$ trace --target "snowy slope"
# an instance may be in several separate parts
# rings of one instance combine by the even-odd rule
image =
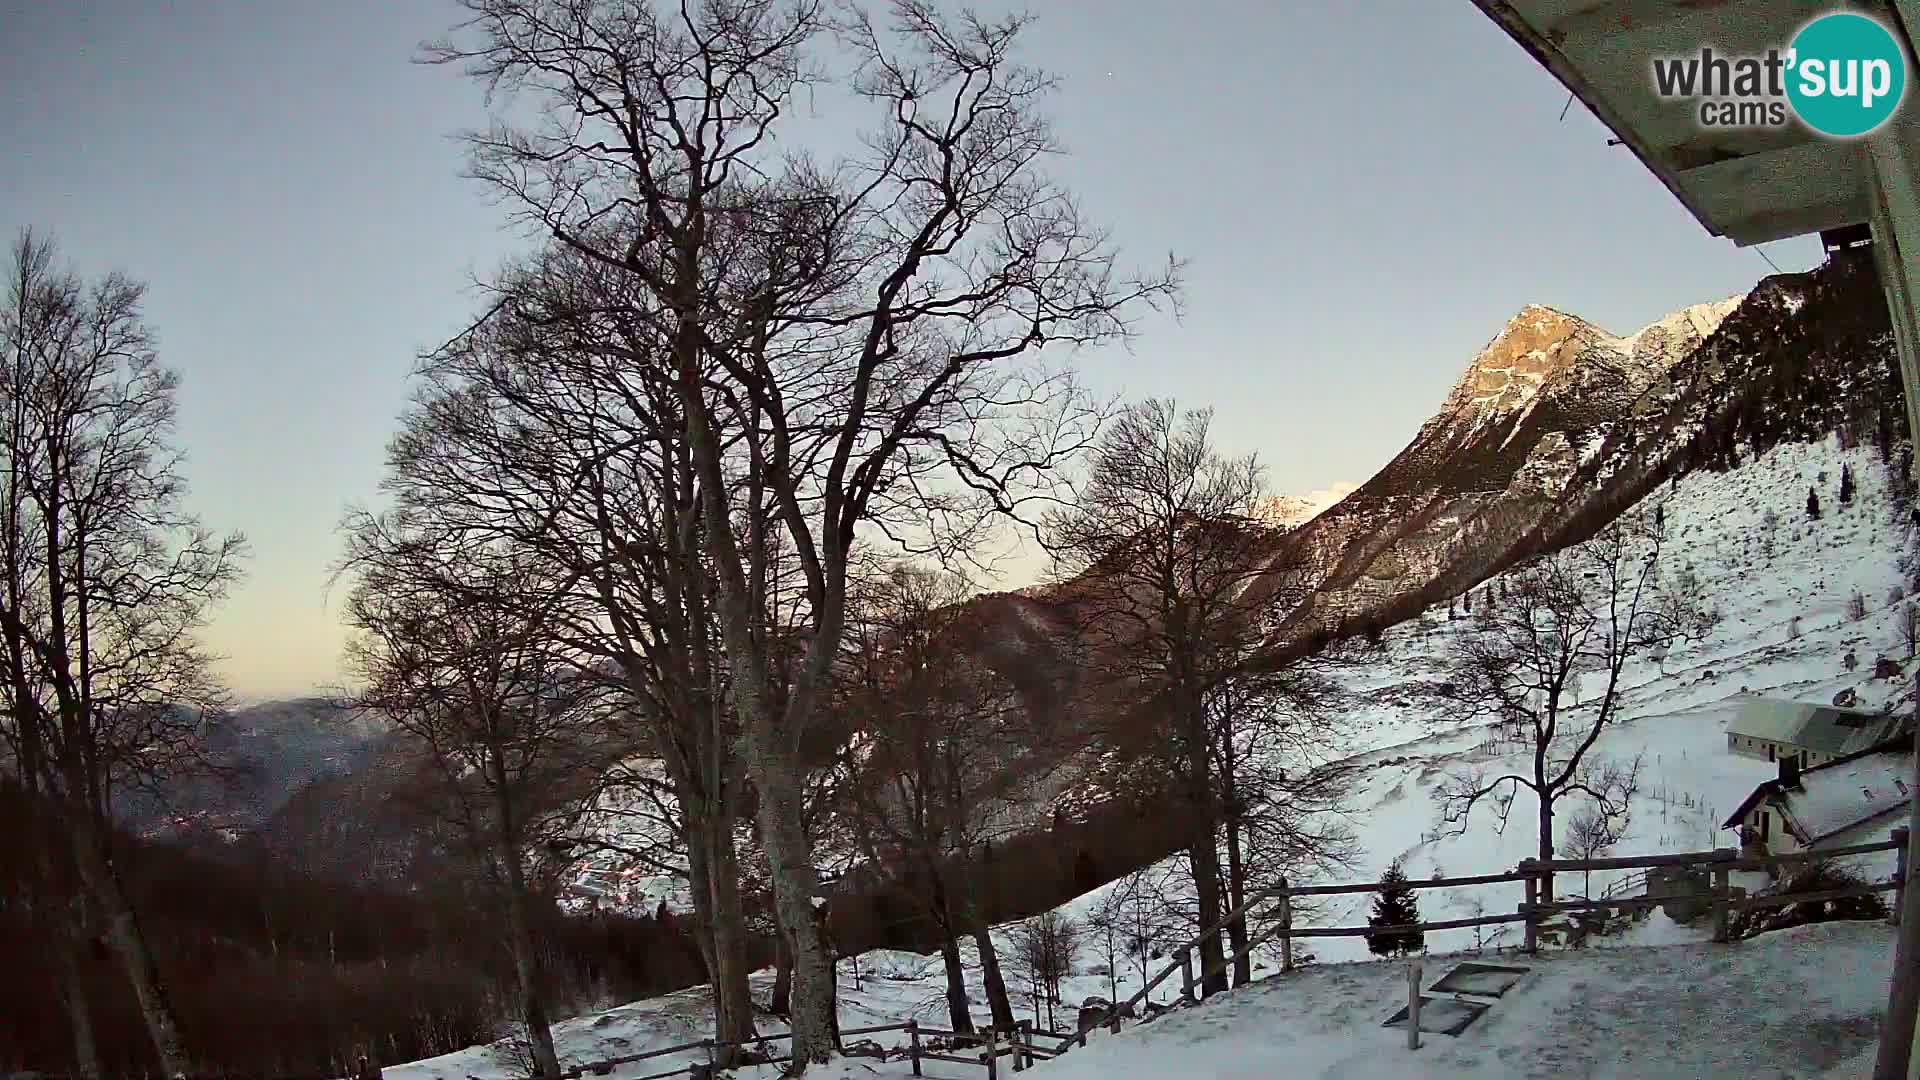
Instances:
[[[1844,450],[1830,441],[1813,445],[1786,445],[1730,473],[1695,473],[1649,498],[1664,503],[1670,541],[1662,562],[1669,577],[1689,566],[1721,614],[1721,624],[1707,640],[1674,650],[1665,660],[1628,665],[1620,726],[1603,734],[1593,753],[1622,760],[1644,755],[1641,791],[1627,835],[1612,854],[1705,849],[1738,842],[1718,824],[1755,785],[1776,775],[1774,765],[1726,753],[1725,730],[1745,693],[1828,703],[1843,688],[1856,691],[1861,707],[1878,707],[1907,692],[1908,679],[1875,680],[1876,657],[1907,657],[1888,592],[1901,583],[1900,532],[1892,526],[1885,467],[1870,448]],[[1500,745],[1484,727],[1452,723],[1420,686],[1443,680],[1452,627],[1442,612],[1389,630],[1378,655],[1343,677],[1362,704],[1350,717],[1349,752],[1368,765],[1346,811],[1363,853],[1342,880],[1373,880],[1396,858],[1416,877],[1488,873],[1511,868],[1534,852],[1531,797],[1523,792],[1502,834],[1490,809],[1478,809],[1464,836],[1436,836],[1435,786],[1447,773],[1477,766],[1490,772],[1523,765],[1518,748]],[[1521,899],[1518,883],[1420,894],[1423,917],[1441,919],[1514,909]],[[1332,897],[1305,925],[1352,925],[1366,921],[1368,897]],[[1365,958],[1361,938],[1314,939],[1307,946],[1321,960]],[[1473,930],[1429,934],[1430,948],[1465,948],[1473,943]],[[1841,465],[1851,466],[1858,490],[1849,506],[1837,503]],[[1688,938],[1706,933],[1672,928],[1658,914],[1641,933]],[[1808,486],[1820,493],[1824,514],[1818,523],[1805,520]],[[1866,618],[1846,619],[1847,600],[1857,590],[1865,602]],[[1590,888],[1600,890],[1621,873],[1595,873]],[[1081,914],[1098,900],[1098,892],[1067,906]],[[1562,826],[1579,804],[1565,802],[1557,813]],[[1850,650],[1859,662],[1852,673],[1842,663]]]

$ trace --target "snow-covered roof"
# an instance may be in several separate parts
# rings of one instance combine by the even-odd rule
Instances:
[[[1853,753],[1876,745],[1899,728],[1900,718],[1810,703],[1752,698],[1742,702],[1737,717],[1728,727],[1729,734],[1769,740],[1820,753],[1841,755]]]
[[[1776,795],[1774,801],[1797,827],[1804,843],[1813,844],[1868,820],[1903,809],[1909,805],[1911,764],[1910,755],[1892,749],[1843,760],[1802,772],[1799,784]]]
[[[1748,812],[1763,801],[1781,813],[1783,819],[1804,844],[1813,846],[1875,819],[1906,811],[1912,797],[1913,758],[1903,740],[1889,740],[1880,746],[1801,771],[1791,783],[1779,778],[1759,784],[1725,821],[1722,827],[1739,828]]]

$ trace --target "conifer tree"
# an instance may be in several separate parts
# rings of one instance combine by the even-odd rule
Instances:
[[[1417,924],[1420,920],[1416,897],[1402,868],[1401,862],[1396,859],[1380,879],[1381,890],[1375,894],[1373,912],[1368,925],[1376,928]],[[1414,930],[1386,933],[1368,933],[1366,937],[1370,951],[1377,955],[1392,957],[1424,950],[1424,931]]]
[[[1816,491],[1810,485],[1807,503],[1807,514],[1810,521],[1820,521],[1821,513],[1820,506]]]
[[[1854,480],[1849,465],[1843,464],[1838,495],[1839,502],[1843,505],[1850,503],[1855,490]]]

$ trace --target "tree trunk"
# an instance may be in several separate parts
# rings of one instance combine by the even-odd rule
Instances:
[[[785,931],[782,927],[776,934],[776,974],[769,1005],[769,1012],[784,1018],[791,1014],[791,995],[793,971],[792,950]]]
[[[1233,910],[1240,910],[1245,903],[1247,886],[1240,834],[1241,825],[1237,817],[1230,817],[1225,827],[1228,861],[1228,902]],[[1251,958],[1248,951],[1249,933],[1245,912],[1230,922],[1228,927],[1229,941],[1236,959],[1233,964],[1234,987],[1242,986],[1251,981]]]
[[[974,1029],[971,1019],[969,1001],[965,985],[965,975],[956,939],[950,933],[943,937],[941,949],[947,981],[946,996],[952,1029],[957,1032],[971,1033]]]
[[[976,918],[974,936],[982,967],[984,988],[987,997],[994,1026],[1004,1028],[1011,1027],[1015,1022],[1011,1001],[1003,976],[989,928],[984,921]]]
[[[1201,997],[1228,990],[1228,978],[1224,966],[1225,956],[1217,926],[1224,912],[1222,908],[1218,854],[1212,828],[1204,823],[1202,829],[1196,829],[1196,834],[1204,832],[1204,837],[1196,835],[1189,851],[1195,885],[1199,919],[1202,932],[1198,942],[1200,964],[1207,973],[1200,983]]]
[[[509,935],[524,1020],[537,1076],[551,1080],[558,1077],[560,1071],[551,1030],[551,1023],[538,979],[537,963],[525,890],[524,872],[519,863],[520,853],[517,845],[502,840],[497,854],[504,865],[506,877],[505,885]]]
[[[712,929],[715,966],[712,974],[718,1021],[717,1038],[729,1041],[751,1041],[756,1034],[749,980],[748,936],[739,886],[738,860],[731,819],[728,815],[720,826],[709,830],[713,848],[711,881],[713,918]]]
[[[90,812],[85,806],[73,806],[68,823],[77,873],[100,915],[107,939],[127,974],[163,1073],[169,1077],[186,1076],[188,1069],[179,1032],[179,1026],[154,957],[133,909],[127,900],[112,861],[104,852]],[[69,790],[86,791],[84,783]]]
[[[49,827],[40,780],[37,734],[30,720],[20,725],[22,778],[24,783],[24,815],[18,831],[33,848],[32,896],[36,916],[54,957],[73,1042],[76,1076],[91,1080],[102,1073],[78,958],[88,939],[84,895],[58,896],[63,891],[53,860],[53,829]]]
[[[723,1044],[749,1042],[755,1035],[746,957],[747,937],[738,882],[738,867],[730,826],[700,816],[690,801],[683,801],[689,853],[689,875],[702,958],[707,968],[710,995],[715,1011],[715,1039]],[[735,1063],[741,1047],[725,1045],[716,1048],[716,1063],[728,1068]]]
[[[50,943],[57,957],[62,999],[69,1019],[76,1063],[75,1075],[83,1080],[93,1080],[102,1074],[96,1038],[91,1021],[79,959],[88,940],[83,897],[74,897],[65,906],[66,914],[54,916],[58,923]]]
[[[1225,957],[1217,927],[1223,914],[1216,819],[1213,796],[1209,785],[1208,734],[1204,710],[1197,697],[1189,704],[1186,725],[1186,744],[1190,811],[1192,815],[1189,859],[1196,892],[1200,929],[1199,954],[1202,971],[1206,973],[1200,982],[1201,997],[1228,990],[1228,977],[1224,967]]]
[[[500,748],[496,745],[490,750],[496,808],[499,818],[495,841],[504,881],[509,940],[535,1074],[545,1080],[557,1080],[560,1072],[551,1030],[551,1023],[539,982],[536,955],[531,926],[519,830],[506,767]]]
[[[793,970],[789,1019],[795,1065],[830,1061],[833,1048],[833,966],[815,915],[816,873],[801,819],[803,800],[799,780],[783,752],[765,743],[785,736],[764,731],[765,718],[750,719],[748,764],[759,798],[757,812],[760,835],[769,862],[776,915],[791,949]]]
[[[964,920],[971,928],[982,970],[983,986],[988,1003],[993,1026],[1000,1028],[1010,1028],[1015,1022],[1011,999],[1006,986],[991,933],[991,928],[982,912],[969,881],[963,881]],[[991,882],[994,871],[991,844],[982,845],[982,862],[978,877]]]
[[[974,1030],[971,1019],[969,998],[966,991],[965,974],[958,947],[959,920],[938,867],[929,859],[923,870],[929,875],[928,885],[931,913],[942,934],[941,950],[946,977],[946,995],[952,1031],[970,1033]]]
[[[78,959],[86,938],[67,932],[53,944],[59,956],[63,1001],[68,1015],[75,1055],[75,1075],[83,1080],[92,1080],[103,1075]]]
[[[1233,910],[1240,911],[1245,903],[1247,886],[1241,836],[1244,820],[1237,790],[1237,764],[1234,752],[1234,732],[1230,722],[1222,734],[1222,756],[1221,797],[1227,809],[1224,820],[1227,855],[1227,904]],[[1246,916],[1243,912],[1228,925],[1229,942],[1235,959],[1232,970],[1234,987],[1242,986],[1251,981],[1251,958],[1248,952],[1249,931]]]
[[[1550,861],[1553,857],[1553,802],[1547,795],[1537,790],[1538,802],[1538,859]],[[1549,873],[1540,877],[1540,890],[1538,902],[1544,904],[1553,902],[1553,875]]]

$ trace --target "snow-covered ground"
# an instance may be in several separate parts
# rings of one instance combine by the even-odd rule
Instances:
[[[1505,1002],[1457,1041],[1433,1035],[1431,1048],[1411,1057],[1379,1021],[1404,984],[1398,965],[1366,964],[1363,938],[1318,938],[1301,942],[1318,961],[1297,973],[1074,1053],[1042,1074],[1066,1080],[1122,1069],[1122,1075],[1481,1076],[1813,1076],[1872,1037],[1890,942],[1882,927],[1832,926],[1778,933],[1732,947],[1700,945],[1707,927],[1680,927],[1658,913],[1603,945],[1671,947],[1553,954],[1542,960],[1521,1000]],[[1849,688],[1868,709],[1910,696],[1911,667],[1890,591],[1908,583],[1899,563],[1905,537],[1893,526],[1885,468],[1869,446],[1846,451],[1834,442],[1781,447],[1731,473],[1697,473],[1659,491],[1670,541],[1662,562],[1669,577],[1689,567],[1722,619],[1709,638],[1627,669],[1622,724],[1604,733],[1594,753],[1623,760],[1643,756],[1640,795],[1616,855],[1732,846],[1736,839],[1718,824],[1775,766],[1727,752],[1725,730],[1745,693],[1825,703]],[[1450,771],[1520,763],[1518,748],[1498,744],[1482,726],[1449,721],[1417,687],[1443,679],[1453,624],[1442,613],[1389,630],[1382,648],[1341,675],[1355,702],[1344,750],[1366,766],[1344,812],[1359,841],[1355,864],[1335,880],[1371,881],[1397,858],[1414,878],[1505,871],[1533,852],[1532,807],[1523,793],[1503,834],[1489,809],[1477,810],[1464,835],[1437,836],[1434,788]],[[859,1027],[907,1019],[946,1026],[939,957],[877,952],[841,961],[842,1026]],[[712,1031],[699,989],[567,1022],[557,1031],[564,1058],[584,1062],[695,1039]],[[1141,984],[1137,965],[1107,973],[1095,947],[1083,947],[1057,1026],[1071,1031],[1075,1008],[1086,996],[1128,996]],[[1516,909],[1519,884],[1420,893],[1425,920]],[[485,1049],[389,1069],[393,1078],[507,1076],[505,1062]],[[1301,925],[1351,925],[1366,921],[1368,896],[1332,897]],[[1472,948],[1473,930],[1428,932],[1427,949],[1442,953]],[[1083,918],[1118,882],[1063,905],[1063,913]],[[986,1016],[971,948],[964,949],[978,1018]],[[895,1065],[855,1060],[845,1075],[887,1075]],[[1850,466],[1857,490],[1849,505],[1837,499],[1842,464]],[[641,1076],[682,1063],[663,1057],[614,1075]],[[927,1076],[982,1076],[977,1067],[929,1065]],[[1885,680],[1873,675],[1877,657],[1894,659],[1907,673]],[[1816,523],[1805,514],[1810,485],[1824,512]],[[1004,958],[1012,951],[1012,926],[995,930]],[[1853,593],[1865,598],[1865,617],[1847,618]],[[1591,890],[1603,889],[1616,873],[1594,873]]]
[[[1038,1071],[1043,1080],[1106,1080],[1110,1077],[1313,1078],[1465,1078],[1499,1080],[1621,1077],[1642,1080],[1731,1077],[1760,1080],[1819,1076],[1876,1039],[1893,935],[1882,923],[1842,923],[1783,931],[1738,944],[1553,952],[1520,961],[1530,972],[1460,1036],[1425,1034],[1419,1051],[1406,1048],[1404,1029],[1380,1026],[1406,999],[1405,967],[1396,963],[1329,964],[1268,981],[1089,1044]],[[1430,959],[1428,984],[1450,965]]]
[[[1484,1080],[1562,1080],[1573,1077],[1657,1080],[1860,1078],[1877,1033],[1892,949],[1892,929],[1873,922],[1802,926],[1733,945],[1703,944],[1555,952],[1498,961],[1529,969],[1519,982],[1459,1036],[1425,1033],[1419,1051],[1406,1048],[1404,1028],[1381,1026],[1406,1000],[1404,965],[1388,962],[1316,965],[1111,1034],[1095,1033],[1087,1046],[1036,1067],[1040,1080],[1300,1078],[1334,1080],[1473,1078]],[[695,990],[560,1024],[555,1036],[564,1063],[591,1061],[697,1037],[702,1009]],[[391,1080],[453,1080],[514,1075],[510,1064],[484,1049],[386,1069]],[[849,1027],[866,1023],[855,1016],[896,1014],[914,998],[879,982],[866,991],[841,990],[859,1002],[842,1020]],[[825,1080],[911,1075],[908,1060],[848,1058],[810,1073]],[[656,1058],[614,1069],[614,1078],[652,1075],[702,1058],[691,1054]],[[980,1066],[926,1061],[922,1074],[934,1080],[980,1080]],[[1428,989],[1453,965],[1446,957],[1426,961]],[[737,1076],[770,1080],[777,1067],[742,1068]]]

